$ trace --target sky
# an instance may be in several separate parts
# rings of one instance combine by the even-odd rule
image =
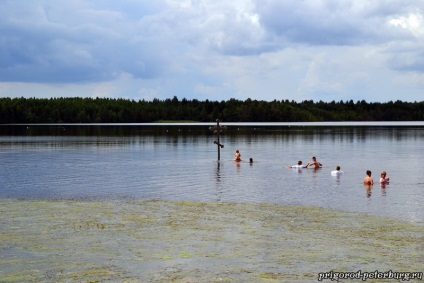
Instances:
[[[424,0],[200,0],[0,0],[0,97],[94,97],[121,98],[135,100],[146,100],[174,98],[220,101],[233,98],[240,100],[252,99],[269,101],[276,100],[352,101],[383,102],[400,100],[412,102],[424,100]]]

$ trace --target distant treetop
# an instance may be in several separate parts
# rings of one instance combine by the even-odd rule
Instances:
[[[175,95],[172,99],[160,100],[156,98],[152,101],[102,98],[52,98],[48,99],[28,98],[0,98],[0,123],[136,123],[153,122],[161,120],[172,121],[188,121],[209,122],[214,121],[218,118],[227,122],[313,122],[336,121],[424,121],[424,101],[414,102],[391,101],[384,103],[368,103],[364,100],[354,102],[353,100],[337,102],[333,101],[329,102],[306,100],[299,102],[285,100],[263,101],[253,100],[249,98],[244,101],[233,99],[225,101],[200,101],[196,99],[190,100],[184,98],[180,101]]]

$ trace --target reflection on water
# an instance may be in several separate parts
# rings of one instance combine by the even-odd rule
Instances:
[[[229,127],[220,140],[225,146],[221,151],[221,161],[217,162],[217,149],[213,143],[215,136],[209,131],[208,126],[195,124],[150,126],[135,125],[91,126],[68,125],[60,126],[0,126],[0,197],[54,199],[178,199],[231,202],[258,202],[311,205],[344,210],[366,212],[418,222],[424,222],[424,184],[420,172],[424,142],[424,126],[394,127],[388,126],[350,127],[338,126],[239,126]],[[381,187],[377,184],[372,188],[363,188],[363,175],[368,168],[374,172],[387,171],[391,178],[391,183]],[[298,160],[309,161],[313,155],[324,165],[321,169],[288,169],[289,165],[295,164]],[[233,162],[232,157],[237,148],[245,159],[241,162]],[[334,178],[330,173],[338,165],[343,168],[344,174]],[[251,164],[249,158],[255,160]]]

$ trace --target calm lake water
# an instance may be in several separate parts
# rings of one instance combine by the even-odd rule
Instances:
[[[146,199],[191,200],[227,202],[256,202],[318,206],[331,209],[359,212],[366,212],[389,218],[395,218],[417,223],[424,223],[424,178],[423,174],[424,140],[424,122],[409,123],[320,123],[222,124],[228,126],[221,138],[224,147],[221,151],[221,160],[217,162],[217,146],[213,143],[216,137],[209,129],[212,124],[194,124],[66,125],[0,125],[0,198],[97,200],[102,199]],[[324,165],[320,170],[304,169],[300,171],[287,168],[301,160],[307,164],[314,155]],[[369,193],[362,183],[367,169],[371,170],[376,183]],[[378,183],[381,170],[386,170],[391,181],[384,189]],[[345,174],[337,178],[329,174],[339,164]],[[234,163],[232,159],[237,148],[241,153],[243,163]],[[249,164],[248,158],[253,158],[253,164]]]

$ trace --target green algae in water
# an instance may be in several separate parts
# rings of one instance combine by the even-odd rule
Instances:
[[[259,204],[153,201],[110,201],[86,202],[64,201],[32,201],[0,199],[0,267],[0,277],[7,282],[80,282],[124,281],[133,282],[250,282],[316,282],[318,273],[332,270],[345,271],[421,271],[424,263],[424,235],[423,226],[357,213],[342,212],[310,207]]]

